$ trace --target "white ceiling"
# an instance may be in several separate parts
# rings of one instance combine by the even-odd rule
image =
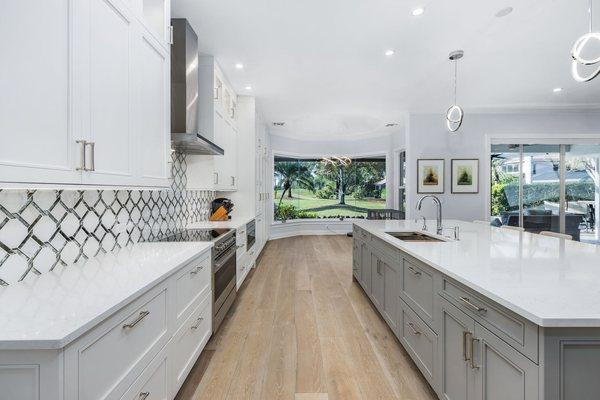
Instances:
[[[588,83],[577,83],[570,77],[570,50],[576,38],[587,31],[587,0],[288,0],[172,0],[172,16],[188,18],[198,34],[200,52],[214,55],[238,94],[254,94],[267,122],[286,121],[285,128],[272,128],[272,133],[302,139],[335,139],[387,133],[399,128],[384,128],[385,123],[402,121],[407,112],[444,113],[452,101],[453,66],[447,59],[450,50],[464,49],[466,57],[458,63],[458,102],[468,111],[561,108],[596,108],[600,106],[600,78]],[[514,6],[514,12],[502,19],[494,15],[505,6]],[[414,18],[410,11],[417,6],[425,6],[425,14]],[[389,48],[397,52],[390,58],[383,54]],[[235,68],[235,63],[243,63],[245,67],[241,72]],[[561,94],[552,93],[554,87],[563,87]],[[246,85],[252,85],[252,92],[245,91]],[[600,10],[597,25],[600,30]]]

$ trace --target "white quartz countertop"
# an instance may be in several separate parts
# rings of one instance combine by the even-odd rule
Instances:
[[[128,304],[186,264],[212,247],[211,242],[194,242],[192,243],[141,243],[121,249],[117,252],[104,254],[81,263],[62,267],[25,281],[0,289],[0,349],[58,349],[65,346],[118,310]]]
[[[196,222],[191,224],[186,227],[189,229],[237,229],[245,225],[252,220],[257,217],[254,215],[247,215],[237,216],[233,215],[231,220],[223,221],[206,221]]]
[[[479,293],[540,326],[547,327],[600,327],[600,246],[559,239],[460,221],[444,220],[444,227],[460,226],[460,240],[444,242],[404,242],[385,233],[396,231],[419,231],[423,224],[410,221],[365,221],[354,222],[355,224],[381,239],[393,245]],[[435,232],[435,221],[428,222],[429,233]]]

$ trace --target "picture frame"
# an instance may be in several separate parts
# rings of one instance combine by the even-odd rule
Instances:
[[[445,159],[417,159],[417,194],[444,194],[445,173],[444,169],[445,165]]]
[[[479,193],[479,159],[451,159],[451,193],[456,194],[475,194]]]

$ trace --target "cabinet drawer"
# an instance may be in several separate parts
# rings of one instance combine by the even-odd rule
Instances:
[[[360,245],[359,241],[355,238],[353,241],[353,258],[355,261],[359,259],[360,255]]]
[[[141,375],[129,389],[125,395],[121,397],[121,400],[170,400],[169,384],[168,363],[167,349],[167,345],[151,362]]]
[[[371,236],[371,245],[380,252],[386,257],[392,261],[395,261],[399,259],[399,252],[397,248],[381,239],[377,238],[378,237]]]
[[[168,338],[167,315],[167,295],[165,287],[158,294],[153,293],[147,301],[132,311],[128,309],[98,327],[82,341],[74,342],[77,353],[78,372],[77,389],[79,399],[95,399],[111,397],[130,386],[134,378],[139,374],[141,370],[166,342]]]
[[[208,297],[198,305],[198,306],[175,335],[172,340],[172,369],[174,388],[174,394],[178,391],[185,379],[211,335],[212,329],[212,320],[211,299]]]
[[[434,314],[434,302],[435,296],[433,271],[426,267],[404,257],[402,264],[402,274],[400,295],[403,299],[429,326],[433,326]]]
[[[186,319],[193,310],[193,307],[199,299],[211,290],[211,260],[207,253],[205,258],[194,262],[189,266],[183,269],[176,277],[175,292],[176,322],[177,328]]]
[[[436,367],[437,363],[436,360],[437,336],[402,299],[398,299],[399,305],[398,309],[399,314],[398,329],[399,339],[416,364],[430,384],[435,388]]]
[[[533,323],[498,305],[494,304],[489,300],[484,300],[483,297],[464,287],[447,279],[444,279],[443,286],[443,295],[465,312],[530,359],[536,363],[538,360],[538,327]]]
[[[356,237],[368,243],[370,238],[370,237],[369,233],[362,229],[356,226],[354,226],[353,229],[353,233],[354,237]]]

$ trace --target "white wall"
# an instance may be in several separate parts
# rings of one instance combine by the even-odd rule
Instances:
[[[463,125],[457,134],[452,134],[445,128],[445,116],[435,114],[411,114],[407,124],[406,146],[407,150],[407,203],[408,211],[407,218],[413,218],[417,215],[414,209],[417,199],[423,196],[416,193],[416,163],[418,158],[445,158],[445,193],[439,196],[443,203],[444,217],[464,220],[485,219],[487,212],[487,194],[489,182],[487,162],[486,135],[509,135],[513,136],[542,135],[562,137],[578,134],[600,134],[600,111],[576,112],[541,111],[525,113],[466,114]],[[450,194],[450,162],[451,158],[478,158],[480,162],[480,181],[479,194]],[[423,210],[422,214],[429,218],[436,216],[433,208],[429,203]]]

